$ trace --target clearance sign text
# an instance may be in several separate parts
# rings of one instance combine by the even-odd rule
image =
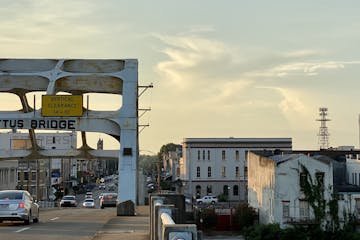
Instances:
[[[83,112],[83,99],[82,95],[42,95],[42,116],[47,117],[54,117],[58,116],[67,117],[78,117],[82,116]]]

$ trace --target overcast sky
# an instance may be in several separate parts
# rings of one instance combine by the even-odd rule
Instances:
[[[317,1],[306,0],[296,1],[225,0],[221,1],[190,0],[174,1],[164,0],[65,1],[0,0],[0,58],[112,58],[116,59],[135,58],[139,59],[139,83],[144,86],[153,82],[154,88],[145,92],[140,99],[140,107],[153,109],[140,119],[140,124],[151,124],[140,133],[140,150],[158,152],[161,146],[171,142],[180,144],[185,137],[292,137],[295,149],[318,149],[319,107],[327,107],[330,120],[327,124],[330,135],[330,146],[349,145],[359,147],[359,132],[358,121],[360,96],[359,92],[360,54],[360,1],[353,0]],[[105,146],[112,145],[105,139]]]

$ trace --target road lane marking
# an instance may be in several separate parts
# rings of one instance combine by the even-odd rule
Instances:
[[[25,227],[27,228],[23,228],[16,231],[14,232],[18,233],[22,232],[26,230],[30,229],[30,227]]]
[[[59,217],[56,217],[51,219],[49,220],[52,221],[59,219]]]

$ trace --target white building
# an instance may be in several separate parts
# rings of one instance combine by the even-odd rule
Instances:
[[[8,160],[0,160],[0,178],[2,171],[4,180],[10,178],[11,183],[7,183],[6,181],[0,181],[0,189],[14,189],[16,188],[28,190],[33,196],[40,200],[48,199],[50,192],[50,185],[69,183],[72,177],[76,177],[76,160],[68,158],[53,158],[49,159],[30,159]],[[57,149],[61,150],[70,149],[76,149],[76,133],[70,132],[54,133],[37,133],[36,136],[37,143],[41,149]],[[10,132],[6,133],[0,133],[0,149],[9,151],[16,150],[25,150],[31,148],[31,141],[28,133],[16,132]],[[15,170],[15,183],[13,180],[12,170]],[[9,163],[13,164],[10,166],[7,164]]]
[[[348,183],[355,185],[360,186],[360,154],[347,154],[346,157],[346,165],[347,177]]]
[[[248,202],[250,206],[258,210],[259,216],[259,223],[264,224],[275,223],[279,223],[281,227],[285,227],[289,224],[304,222],[310,222],[315,219],[314,213],[306,200],[303,192],[301,186],[306,179],[307,170],[313,180],[318,179],[323,187],[324,199],[328,201],[331,197],[333,182],[333,171],[331,160],[317,159],[301,154],[272,155],[267,157],[250,152],[248,155],[249,168],[248,187]]]
[[[249,169],[248,186],[248,204],[258,210],[260,224],[279,223],[282,228],[292,225],[299,224],[311,224],[315,222],[315,215],[313,210],[309,203],[305,200],[306,197],[302,189],[304,181],[310,175],[313,183],[320,182],[324,199],[327,203],[332,199],[334,193],[338,193],[338,219],[341,226],[351,215],[359,219],[360,215],[360,187],[350,184],[346,180],[346,163],[323,155],[285,154],[280,154],[276,155],[263,152],[248,152]],[[327,204],[325,211],[326,213],[321,223],[325,226],[326,221],[330,222],[329,208]],[[330,155],[334,155],[335,151],[329,151]]]
[[[17,185],[17,175],[18,161],[16,160],[0,160],[0,190],[15,189]]]
[[[185,194],[198,197],[206,195],[212,195],[217,196],[223,194],[228,196],[230,201],[245,201],[247,189],[247,170],[246,153],[251,150],[261,150],[266,149],[273,150],[277,149],[284,150],[292,150],[292,138],[230,138],[186,138],[183,140],[182,147],[183,156],[180,160],[180,178],[183,183],[183,190]]]

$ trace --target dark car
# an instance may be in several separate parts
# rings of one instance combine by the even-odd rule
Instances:
[[[0,222],[7,221],[24,221],[25,224],[30,224],[31,220],[35,223],[39,221],[39,205],[35,202],[30,193],[24,190],[4,190],[0,192]]]
[[[103,193],[102,197],[100,199],[100,206],[103,210],[104,207],[116,207],[118,202],[117,195],[116,193]]]

